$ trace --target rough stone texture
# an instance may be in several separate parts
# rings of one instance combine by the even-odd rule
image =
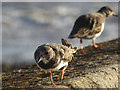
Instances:
[[[111,41],[105,42],[98,44],[101,47],[98,49],[94,49],[93,46],[89,46],[84,49],[85,51],[85,53],[84,54],[80,54],[78,49],[78,52],[76,52],[74,59],[70,62],[68,67],[65,71],[64,78],[63,80],[57,80],[57,77],[60,71],[56,72],[52,72],[53,76],[54,83],[56,83],[56,86],[52,86],[50,81],[49,78],[49,74],[42,71],[34,64],[35,65],[28,65],[17,68],[12,71],[8,72],[3,72],[2,75],[2,88],[5,89],[14,89],[18,88],[25,89],[42,89],[47,88],[51,89],[55,88],[66,88],[70,89],[83,88],[111,88],[118,89],[118,85],[120,85],[120,83],[118,79],[119,73],[120,73],[118,67],[120,67],[118,63],[118,61],[120,61],[119,57],[120,53],[120,48],[119,50],[118,44],[120,44],[120,38]]]
[[[70,84],[72,88],[118,88],[118,64],[114,64],[114,65],[107,66],[100,68],[95,69],[95,71],[93,72],[91,72],[87,74],[84,76],[79,77],[71,79],[67,82],[69,86]]]

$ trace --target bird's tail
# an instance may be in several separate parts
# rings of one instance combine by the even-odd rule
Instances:
[[[61,40],[62,44],[63,45],[64,45],[71,48],[72,49],[77,50],[77,47],[74,47],[74,49],[71,43],[69,45],[68,41],[62,38]]]
[[[69,35],[69,37],[67,38],[72,39],[76,37]]]

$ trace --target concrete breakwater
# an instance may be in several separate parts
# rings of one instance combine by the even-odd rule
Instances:
[[[58,88],[66,88],[70,89],[83,88],[113,88],[117,89],[120,83],[118,80],[119,69],[117,68],[119,67],[118,63],[120,60],[119,61],[120,50],[118,46],[119,46],[120,42],[120,38],[118,39],[113,40],[105,42],[104,42],[97,44],[101,47],[98,49],[94,49],[93,46],[91,46],[85,47],[85,53],[83,54],[76,52],[74,59],[70,62],[68,67],[65,71],[64,78],[63,80],[57,80],[57,75],[58,77],[59,72],[53,72],[53,77],[54,81],[56,84],[56,86],[52,86],[50,81],[49,79],[49,75],[40,70],[35,64],[23,66],[19,68],[17,68],[9,72],[6,72],[2,73],[2,89],[14,89],[18,88],[25,89],[31,89]]]

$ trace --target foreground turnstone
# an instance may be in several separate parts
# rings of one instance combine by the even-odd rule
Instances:
[[[75,38],[80,38],[80,46],[81,48],[80,52],[84,52],[82,43],[82,39],[92,39],[94,47],[97,48],[99,47],[95,44],[95,41],[96,37],[100,36],[103,31],[104,27],[105,19],[110,16],[114,16],[118,17],[117,16],[113,11],[112,8],[108,6],[105,6],[103,7],[95,13],[87,14],[79,16],[77,20],[76,20],[71,33],[70,34],[68,38],[70,39]]]
[[[49,72],[50,78],[52,85],[55,85],[55,83],[53,83],[51,70],[52,71],[57,71],[62,68],[62,70],[59,75],[58,78],[59,80],[60,78],[63,79],[64,70],[67,68],[68,64],[68,61],[69,63],[72,59],[73,55],[73,53],[75,53],[77,49],[76,47],[74,48],[73,49],[72,44],[69,44],[66,40],[62,39],[61,42],[62,40],[62,44],[55,44],[57,43],[49,44],[50,43],[44,44],[42,45],[37,48],[34,54],[34,58],[36,62],[37,66],[45,71]]]

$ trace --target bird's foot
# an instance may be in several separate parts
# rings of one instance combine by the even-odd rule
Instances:
[[[86,52],[82,49],[78,52],[82,53]]]
[[[97,49],[100,47],[98,45],[94,45],[94,48]]]
[[[57,84],[53,83],[51,84],[54,86]]]

